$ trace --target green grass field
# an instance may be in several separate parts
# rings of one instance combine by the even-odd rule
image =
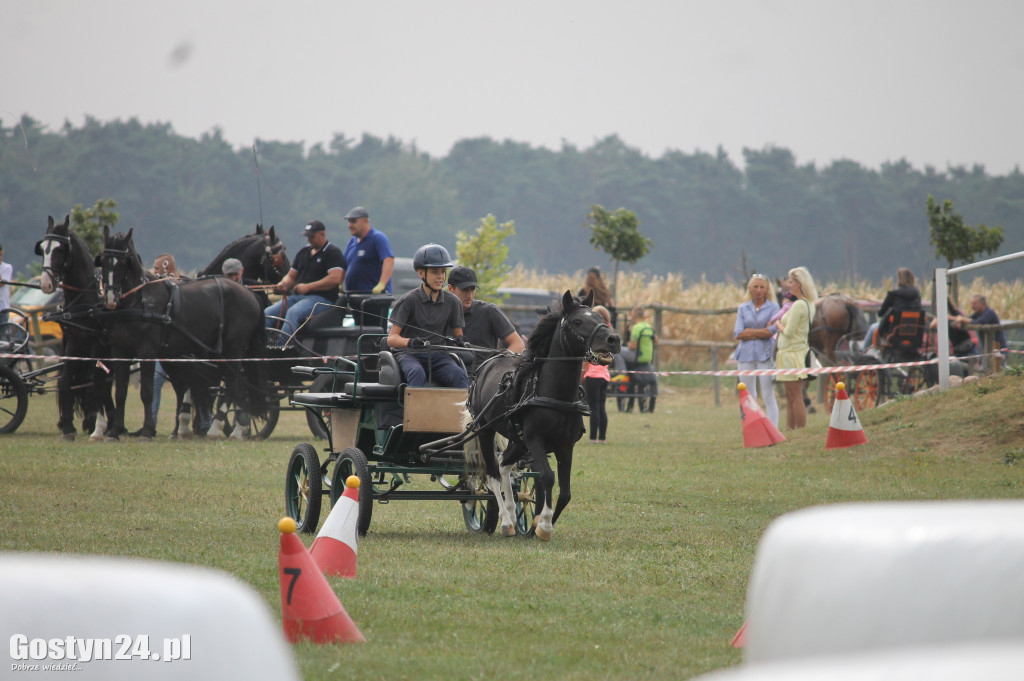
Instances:
[[[293,650],[305,679],[682,679],[739,662],[740,656],[728,643],[742,622],[745,591],[758,539],[773,518],[809,505],[847,501],[1022,497],[1024,486],[1024,377],[1005,375],[935,396],[904,400],[860,414],[870,443],[848,450],[823,450],[829,420],[822,407],[786,442],[770,449],[744,449],[736,399],[723,389],[723,407],[713,407],[709,382],[667,380],[655,414],[611,414],[608,446],[577,446],[572,499],[550,543],[468,534],[457,503],[430,501],[375,505],[371,533],[359,542],[358,579],[330,581],[338,596],[369,642],[362,645],[296,645]],[[286,413],[269,441],[249,443],[159,440],[149,443],[64,443],[57,438],[53,397],[32,397],[28,418],[16,434],[0,437],[0,550],[129,556],[202,565],[226,570],[256,588],[276,615],[280,613],[276,522],[284,513],[284,469],[293,446],[310,438],[302,413]],[[170,410],[165,408],[159,429],[169,431]]]

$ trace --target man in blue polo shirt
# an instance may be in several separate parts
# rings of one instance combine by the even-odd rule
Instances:
[[[306,225],[302,233],[310,243],[298,252],[288,273],[275,287],[275,291],[290,294],[264,311],[267,316],[266,325],[269,329],[278,321],[271,317],[285,317],[281,330],[290,335],[310,316],[324,311],[337,300],[338,289],[344,278],[346,263],[342,250],[327,240],[325,224],[317,219]]]
[[[391,278],[394,267],[394,254],[385,234],[372,228],[367,209],[358,205],[346,215],[351,236],[344,250],[347,267],[345,278],[345,290],[347,294],[379,294],[392,292]],[[382,302],[368,302],[349,300],[353,310],[353,317],[357,325],[369,324],[384,327],[389,300]],[[363,311],[368,319],[363,321]]]

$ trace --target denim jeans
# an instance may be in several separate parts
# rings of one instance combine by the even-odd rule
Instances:
[[[281,317],[280,311],[285,302],[286,306],[284,317],[285,321],[282,325],[282,331],[291,336],[310,315],[325,311],[332,301],[325,297],[317,294],[290,295],[267,308],[264,313],[268,316],[266,323],[267,328],[274,327],[277,321],[269,317]]]
[[[468,387],[469,381],[466,372],[445,352],[436,350],[429,353],[425,352],[404,352],[398,355],[396,359],[410,387],[427,386],[428,376],[434,384],[445,387],[463,388]]]

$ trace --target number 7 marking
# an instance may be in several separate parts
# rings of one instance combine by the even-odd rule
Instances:
[[[291,581],[288,587],[286,604],[291,606],[293,590],[296,583],[301,573],[301,568],[284,568],[284,573],[287,574],[292,575]]]

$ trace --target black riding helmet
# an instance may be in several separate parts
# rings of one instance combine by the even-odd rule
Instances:
[[[413,260],[413,266],[414,270],[418,270],[433,267],[450,267],[454,266],[450,255],[446,248],[440,245],[433,243],[429,243],[419,248],[414,255]]]

